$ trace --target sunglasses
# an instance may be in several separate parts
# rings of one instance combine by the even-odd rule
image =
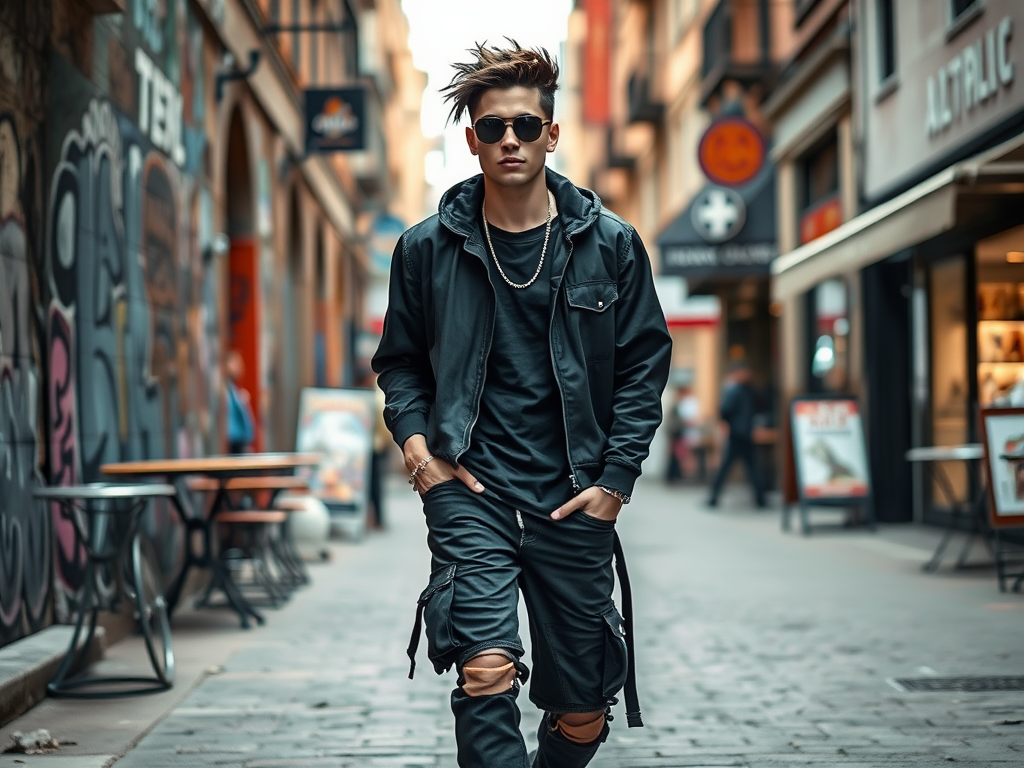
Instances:
[[[510,120],[506,120],[496,117],[485,117],[480,119],[472,126],[479,141],[486,144],[498,143],[505,135],[508,125],[512,125],[515,134],[522,142],[532,142],[540,138],[543,126],[551,124],[551,120],[543,121],[539,116],[529,115],[522,115]]]

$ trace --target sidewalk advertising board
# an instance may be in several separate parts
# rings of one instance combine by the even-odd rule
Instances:
[[[794,399],[791,405],[791,432],[798,493],[804,531],[808,532],[806,511],[809,506],[865,506],[869,526],[874,528],[870,480],[862,420],[857,399],[845,396],[803,396]],[[783,522],[788,528],[788,510]]]
[[[373,391],[368,389],[341,389],[305,388],[301,395],[296,444],[297,452],[317,452],[325,457],[318,467],[307,472],[311,493],[325,503],[335,523],[346,517],[356,526],[355,534],[360,536],[366,521],[373,436],[375,399]]]
[[[981,410],[982,438],[986,467],[988,474],[989,518],[992,528],[1007,528],[1024,526],[1024,408],[991,408]]]

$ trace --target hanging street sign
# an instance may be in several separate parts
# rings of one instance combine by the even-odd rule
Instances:
[[[765,141],[756,127],[743,117],[728,116],[715,119],[705,132],[698,146],[698,157],[701,168],[709,180],[715,184],[728,187],[742,186],[754,179],[765,165],[766,153]]]
[[[366,89],[363,85],[341,88],[319,89],[305,89],[306,155],[341,151],[361,151],[366,149]]]

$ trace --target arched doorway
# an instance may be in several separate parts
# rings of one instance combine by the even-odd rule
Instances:
[[[254,449],[258,451],[263,449],[261,372],[262,368],[260,334],[261,295],[258,246],[255,234],[255,205],[249,149],[240,110],[235,108],[229,124],[225,182],[224,217],[226,232],[230,242],[228,261],[227,295],[228,315],[227,351],[238,351],[244,363],[244,371],[238,383],[240,387],[248,391],[257,425]]]

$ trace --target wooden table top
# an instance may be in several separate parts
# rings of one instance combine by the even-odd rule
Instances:
[[[219,475],[267,470],[282,470],[315,466],[321,462],[321,457],[317,454],[305,453],[269,453],[265,454],[246,454],[184,459],[166,459],[135,461],[105,464],[101,468],[102,473],[112,476],[187,475]]]
[[[305,492],[309,490],[308,482],[300,477],[276,475],[278,476],[252,476],[230,477],[220,479],[202,476],[191,477],[186,481],[189,490],[204,492],[215,492],[224,489],[230,491],[269,490],[283,490]]]

